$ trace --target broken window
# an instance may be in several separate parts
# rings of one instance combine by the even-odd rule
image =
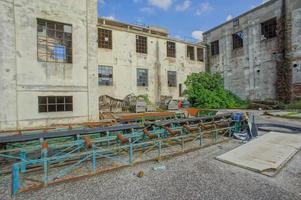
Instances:
[[[38,99],[39,111],[40,113],[45,112],[60,112],[69,111],[73,111],[73,97],[71,96],[39,96]]]
[[[272,18],[274,19],[271,19],[267,21],[262,23],[261,26],[261,34],[267,39],[275,37],[277,33],[276,34],[277,26],[277,22],[276,18]]]
[[[177,87],[177,82],[176,71],[168,71],[168,87]]]
[[[103,48],[112,49],[112,31],[110,30],[102,29],[98,29],[98,46],[99,48]]]
[[[198,61],[203,62],[204,60],[204,49],[202,48],[197,48],[197,59]]]
[[[148,71],[147,69],[143,69],[139,68],[141,69],[137,69],[137,86],[148,86]]]
[[[219,41],[218,40],[211,43],[211,54],[212,56],[220,54],[219,53]]]
[[[98,84],[100,85],[109,86],[113,85],[113,68],[110,66],[99,66],[98,69]]]
[[[136,35],[136,52],[138,53],[142,53],[147,54],[147,37]]]
[[[176,46],[175,42],[173,42],[167,41],[167,57],[171,57],[175,58],[176,56]]]
[[[191,60],[195,60],[195,58],[194,47],[192,46],[187,46],[187,57]]]
[[[41,19],[37,19],[37,49],[38,61],[45,62],[69,63],[72,63],[72,25],[64,24],[62,23],[49,21]]]
[[[232,35],[233,43],[233,49],[235,49],[243,47],[243,32],[241,31],[239,32],[238,32]]]

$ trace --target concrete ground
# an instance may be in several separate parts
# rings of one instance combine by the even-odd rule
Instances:
[[[133,167],[111,172],[75,182],[71,182],[50,187],[40,190],[19,194],[15,199],[44,199],[49,199],[53,200],[62,199],[79,199],[83,200],[110,199],[216,199],[226,199],[233,200],[254,199],[289,200],[301,200],[301,152],[298,152],[288,164],[274,177],[269,177],[221,162],[214,158],[240,145],[240,142],[233,140],[229,142],[213,146],[165,161],[141,164]],[[0,195],[0,199],[9,199],[10,176],[1,180]],[[276,122],[301,126],[299,121],[286,120],[257,116],[258,121],[263,122]],[[160,171],[153,170],[153,167],[162,165],[166,166],[166,170]],[[139,171],[144,171],[144,176],[139,179],[136,175]]]

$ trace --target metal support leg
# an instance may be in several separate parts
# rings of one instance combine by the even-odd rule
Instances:
[[[45,148],[46,149],[42,149],[42,154],[43,158],[42,156],[43,161],[44,177],[44,185],[47,186],[48,184],[48,162],[47,158],[48,150]]]
[[[131,137],[129,140],[130,145],[129,146],[129,163],[132,164],[133,162],[133,145],[131,141]]]
[[[15,196],[18,192],[20,188],[20,179],[19,172],[20,170],[19,165],[20,164],[16,163],[13,165],[12,174],[12,196]]]
[[[92,152],[93,150],[92,155],[92,161],[93,173],[96,173],[96,148],[94,143],[92,146]]]
[[[26,163],[23,161],[26,161],[26,152],[22,151],[20,153],[21,160],[22,158],[21,168],[21,172],[24,173],[26,172]]]
[[[161,142],[162,141],[158,142],[158,157],[160,160],[161,156]]]

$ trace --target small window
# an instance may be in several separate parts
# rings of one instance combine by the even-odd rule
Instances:
[[[194,47],[192,46],[187,46],[187,57],[191,60],[195,60],[195,56]]]
[[[212,56],[220,54],[219,53],[219,41],[218,40],[211,43],[211,54]]]
[[[68,63],[72,63],[72,25],[40,19],[37,19],[37,53],[38,61],[45,62]]]
[[[233,43],[233,49],[235,49],[243,47],[243,32],[241,31],[239,32],[238,32],[232,35]]]
[[[110,30],[102,29],[98,29],[98,47],[101,48],[112,49],[112,31]]]
[[[73,97],[71,96],[39,96],[38,99],[38,104],[39,108],[38,109],[40,113],[47,112],[58,112],[73,111]]]
[[[148,70],[146,69],[137,69],[137,86],[141,86],[145,87],[148,86]]]
[[[176,56],[176,46],[175,42],[173,42],[167,41],[167,57],[171,57],[175,58]]]
[[[168,87],[177,87],[177,82],[176,71],[168,71]]]
[[[112,86],[113,84],[113,68],[110,66],[99,66],[98,69],[98,84],[104,86]]]
[[[197,59],[198,61],[203,62],[204,60],[204,49],[202,48],[197,48]]]
[[[136,52],[138,53],[142,53],[147,54],[147,37],[137,35],[136,38]]]
[[[277,22],[276,18],[272,18],[274,19],[271,19],[267,21],[262,23],[261,26],[261,34],[267,39],[271,38],[276,37],[277,33],[276,34],[277,28]]]
[[[239,26],[239,19],[234,19],[233,22],[233,27],[235,28]]]

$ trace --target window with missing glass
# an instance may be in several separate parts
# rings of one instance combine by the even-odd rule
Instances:
[[[38,104],[39,108],[38,109],[40,113],[47,112],[58,112],[73,111],[73,97],[71,96],[39,96],[38,99]]]
[[[109,66],[99,66],[98,69],[98,84],[104,86],[112,86],[113,84],[113,67]]]
[[[187,46],[187,57],[191,60],[195,60],[195,56],[194,47],[192,46]]]
[[[177,75],[176,71],[168,71],[168,87],[177,87]]]
[[[277,33],[277,20],[278,19],[275,18],[271,19],[262,23],[261,26],[261,34],[267,39],[276,37]]]
[[[167,41],[166,45],[167,43],[167,57],[171,57],[175,58],[176,56],[176,46],[175,42],[173,42]]]
[[[211,54],[212,56],[220,54],[219,53],[219,41],[217,40],[218,41],[211,42]]]
[[[242,48],[243,46],[243,32],[241,31],[238,32],[232,35],[233,47],[233,49]]]
[[[147,37],[136,35],[136,52],[138,53],[142,53],[147,54]]]
[[[147,69],[143,69],[139,68],[138,70],[137,68],[137,86],[148,86],[148,71]]]
[[[56,22],[41,19],[37,19],[37,51],[38,61],[45,62],[68,63],[72,63],[72,25]]]
[[[202,48],[197,48],[197,59],[198,61],[203,62],[204,60],[204,49]]]
[[[112,30],[100,29],[98,29],[98,47],[101,48],[112,49]]]

